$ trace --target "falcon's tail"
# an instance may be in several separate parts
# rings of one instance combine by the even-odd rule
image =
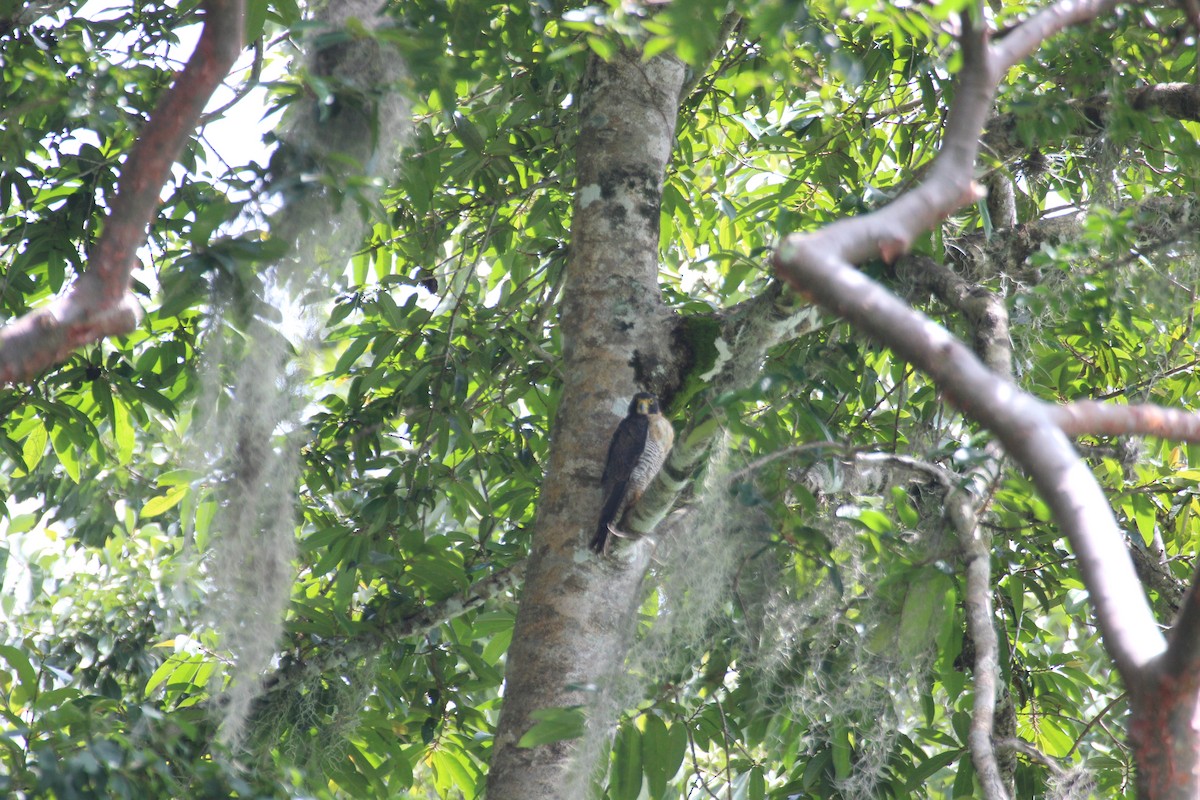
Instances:
[[[614,485],[608,494],[601,512],[596,532],[590,544],[590,549],[598,553],[606,552],[610,532],[609,528],[618,522],[617,518],[621,511],[627,488],[627,482],[623,481]]]

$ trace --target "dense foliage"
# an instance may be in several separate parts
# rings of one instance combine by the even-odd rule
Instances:
[[[562,379],[556,305],[569,243],[578,82],[586,59],[644,39],[648,55],[673,50],[695,70],[662,203],[661,288],[676,311],[699,322],[769,289],[764,255],[779,235],[879,206],[908,186],[936,151],[958,63],[952,4],[740,2],[737,26],[721,29],[722,2],[675,3],[650,19],[607,5],[420,0],[390,4],[391,26],[372,34],[407,59],[414,114],[400,170],[379,199],[353,180],[330,181],[371,225],[350,262],[328,267],[327,295],[307,298],[324,319],[319,343],[283,326],[306,378],[301,412],[278,441],[299,457],[297,574],[279,655],[236,753],[216,733],[229,654],[208,613],[220,477],[198,466],[190,438],[213,402],[236,404],[206,346],[265,315],[273,206],[295,198],[270,181],[279,166],[212,159],[201,130],[167,189],[137,276],[146,319],[134,334],[87,348],[30,384],[0,389],[4,641],[0,646],[0,787],[16,796],[93,797],[478,795],[483,788],[519,585],[515,578],[526,552]],[[698,625],[624,711],[604,785],[609,798],[732,797],[972,796],[964,732],[971,706],[971,640],[965,636],[958,546],[944,528],[937,485],[864,473],[852,452],[898,453],[964,473],[986,443],[915,370],[830,318],[772,351],[754,384],[718,397],[693,383],[669,411],[680,422],[699,408],[721,407],[726,431],[719,456],[684,502],[716,510],[697,541],[733,553],[734,567],[710,570]],[[1124,98],[1140,85],[1192,81],[1198,51],[1181,9],[1129,10],[1052,40],[1004,83],[983,167],[1016,186],[1017,229],[979,204],[947,222],[918,247],[1008,301],[1017,381],[1047,400],[1098,398],[1197,407],[1196,282],[1187,204],[1197,191],[1197,124],[1133,109]],[[194,4],[121,6],[102,12],[72,3],[46,18],[1,20],[0,313],[11,320],[54,295],[86,264],[125,153],[172,76],[178,38],[197,22]],[[1101,797],[1131,792],[1122,693],[1091,624],[1072,556],[1025,477],[1010,471],[992,490],[985,522],[995,537],[993,577],[1012,730],[1052,764],[1022,756],[1015,772],[1018,797],[1047,797],[1087,769]],[[1200,525],[1200,453],[1188,445],[1094,439],[1079,443],[1137,549],[1164,568],[1149,584],[1162,619],[1169,619],[1191,567]],[[305,95],[339,96],[294,57],[309,24],[294,3],[253,1],[248,33],[282,77],[270,83],[270,103],[284,111]],[[969,334],[964,322],[903,275],[874,263],[865,267],[954,331]],[[670,559],[649,584],[640,632],[648,638],[672,580]],[[575,714],[549,714],[532,742],[576,734]],[[1000,29],[1030,4],[993,4]],[[461,614],[444,605],[466,596],[483,600]],[[787,450],[813,440],[837,446]]]

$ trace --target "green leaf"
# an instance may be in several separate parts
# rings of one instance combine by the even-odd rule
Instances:
[[[140,512],[140,518],[149,519],[162,514],[179,504],[190,489],[189,485],[175,485],[164,494],[153,497],[144,504]]]
[[[194,657],[176,654],[169,657],[160,664],[148,679],[143,692],[143,697],[148,697],[158,686],[163,684],[184,664],[194,664]]]
[[[118,397],[113,397],[112,404],[112,414],[113,434],[118,463],[122,465],[129,465],[133,452],[135,438],[127,407]]]
[[[748,800],[764,800],[766,793],[766,784],[763,769],[760,765],[755,765],[750,772],[747,794]]]
[[[40,521],[42,514],[35,512],[31,512],[12,517],[9,521],[5,529],[6,534],[10,535],[22,533],[29,531]]]
[[[964,756],[965,751],[961,749],[956,749],[943,752],[930,757],[924,761],[910,774],[909,779],[905,787],[905,791],[910,792],[918,791],[930,777],[941,770],[953,764]]]
[[[48,433],[44,425],[38,424],[31,431],[26,438],[22,450],[22,455],[27,473],[32,473],[44,456],[48,439]]]
[[[80,465],[75,446],[65,428],[59,427],[51,437],[52,446],[60,462],[73,482],[78,484],[80,479]]]
[[[867,528],[876,533],[885,533],[894,530],[894,526],[890,518],[878,511],[864,508],[858,510],[856,519]]]
[[[668,781],[674,776],[676,769],[668,772],[671,768],[671,743],[666,723],[656,714],[647,714],[643,717],[641,737],[642,761],[650,797],[660,797],[664,795]]]
[[[849,728],[844,725],[835,725],[830,743],[835,775],[838,780],[847,780],[852,773],[852,748]]]
[[[633,724],[624,724],[618,731],[614,745],[609,784],[609,795],[612,800],[636,800],[641,792],[643,772],[642,762],[641,733]]]
[[[362,336],[353,340],[344,352],[340,356],[333,370],[333,374],[338,375],[344,375],[349,373],[350,369],[358,360],[372,341],[371,337]]]
[[[0,644],[0,656],[16,671],[18,679],[18,686],[23,689],[24,696],[31,697],[37,695],[38,680],[37,673],[27,655],[21,650],[11,645],[5,644]]]
[[[669,779],[676,775],[682,765],[687,752],[688,742],[687,729],[685,724],[676,721],[668,729],[668,739],[664,757],[664,762],[661,769],[667,774]]]
[[[898,644],[901,658],[910,659],[929,650],[935,642],[942,628],[945,615],[948,611],[947,600],[953,585],[948,577],[936,569],[928,568],[919,571],[908,585],[902,609],[898,637]]]
[[[518,747],[528,748],[559,741],[578,738],[583,735],[585,727],[585,718],[583,707],[576,706],[565,708],[551,708],[535,710],[530,716],[536,722],[519,740]]]
[[[211,525],[218,509],[218,503],[210,498],[197,504],[195,513],[194,532],[196,546],[201,552],[206,549],[211,529]]]
[[[456,789],[468,797],[474,796],[477,782],[476,771],[472,769],[467,755],[460,750],[442,747],[432,750],[430,760],[436,775],[439,788],[439,795],[443,797],[451,797],[450,789]]]

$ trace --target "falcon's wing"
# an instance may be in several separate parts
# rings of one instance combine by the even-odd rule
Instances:
[[[645,447],[649,429],[649,420],[645,415],[631,414],[622,420],[613,435],[608,452],[602,479],[604,498],[596,532],[590,546],[595,552],[604,552],[607,545],[609,526],[616,523],[624,509],[630,476]]]
[[[613,484],[627,480],[644,449],[649,429],[649,417],[639,414],[634,414],[624,418],[618,426],[611,440],[602,477],[602,482],[606,490]]]

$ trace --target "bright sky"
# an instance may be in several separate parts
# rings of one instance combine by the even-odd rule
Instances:
[[[267,92],[262,86],[258,86],[219,119],[206,126],[203,138],[214,152],[214,161],[210,168],[217,175],[225,170],[222,161],[230,165],[245,164],[252,160],[265,164],[270,152],[262,141],[262,136],[273,127],[273,119],[263,120],[267,107]],[[247,48],[243,50],[230,75],[208,104],[207,111],[219,108],[234,97],[235,92],[249,75],[254,57],[253,51]],[[202,27],[197,24],[178,30],[179,43],[168,48],[156,48],[148,53],[161,57],[181,68],[193,51]],[[74,16],[95,20],[112,18],[128,11],[128,4],[105,0],[90,0]],[[282,72],[282,65],[266,63],[259,80],[266,81],[277,78]],[[115,50],[135,45],[136,37],[132,33],[127,36],[114,38],[111,47]]]

